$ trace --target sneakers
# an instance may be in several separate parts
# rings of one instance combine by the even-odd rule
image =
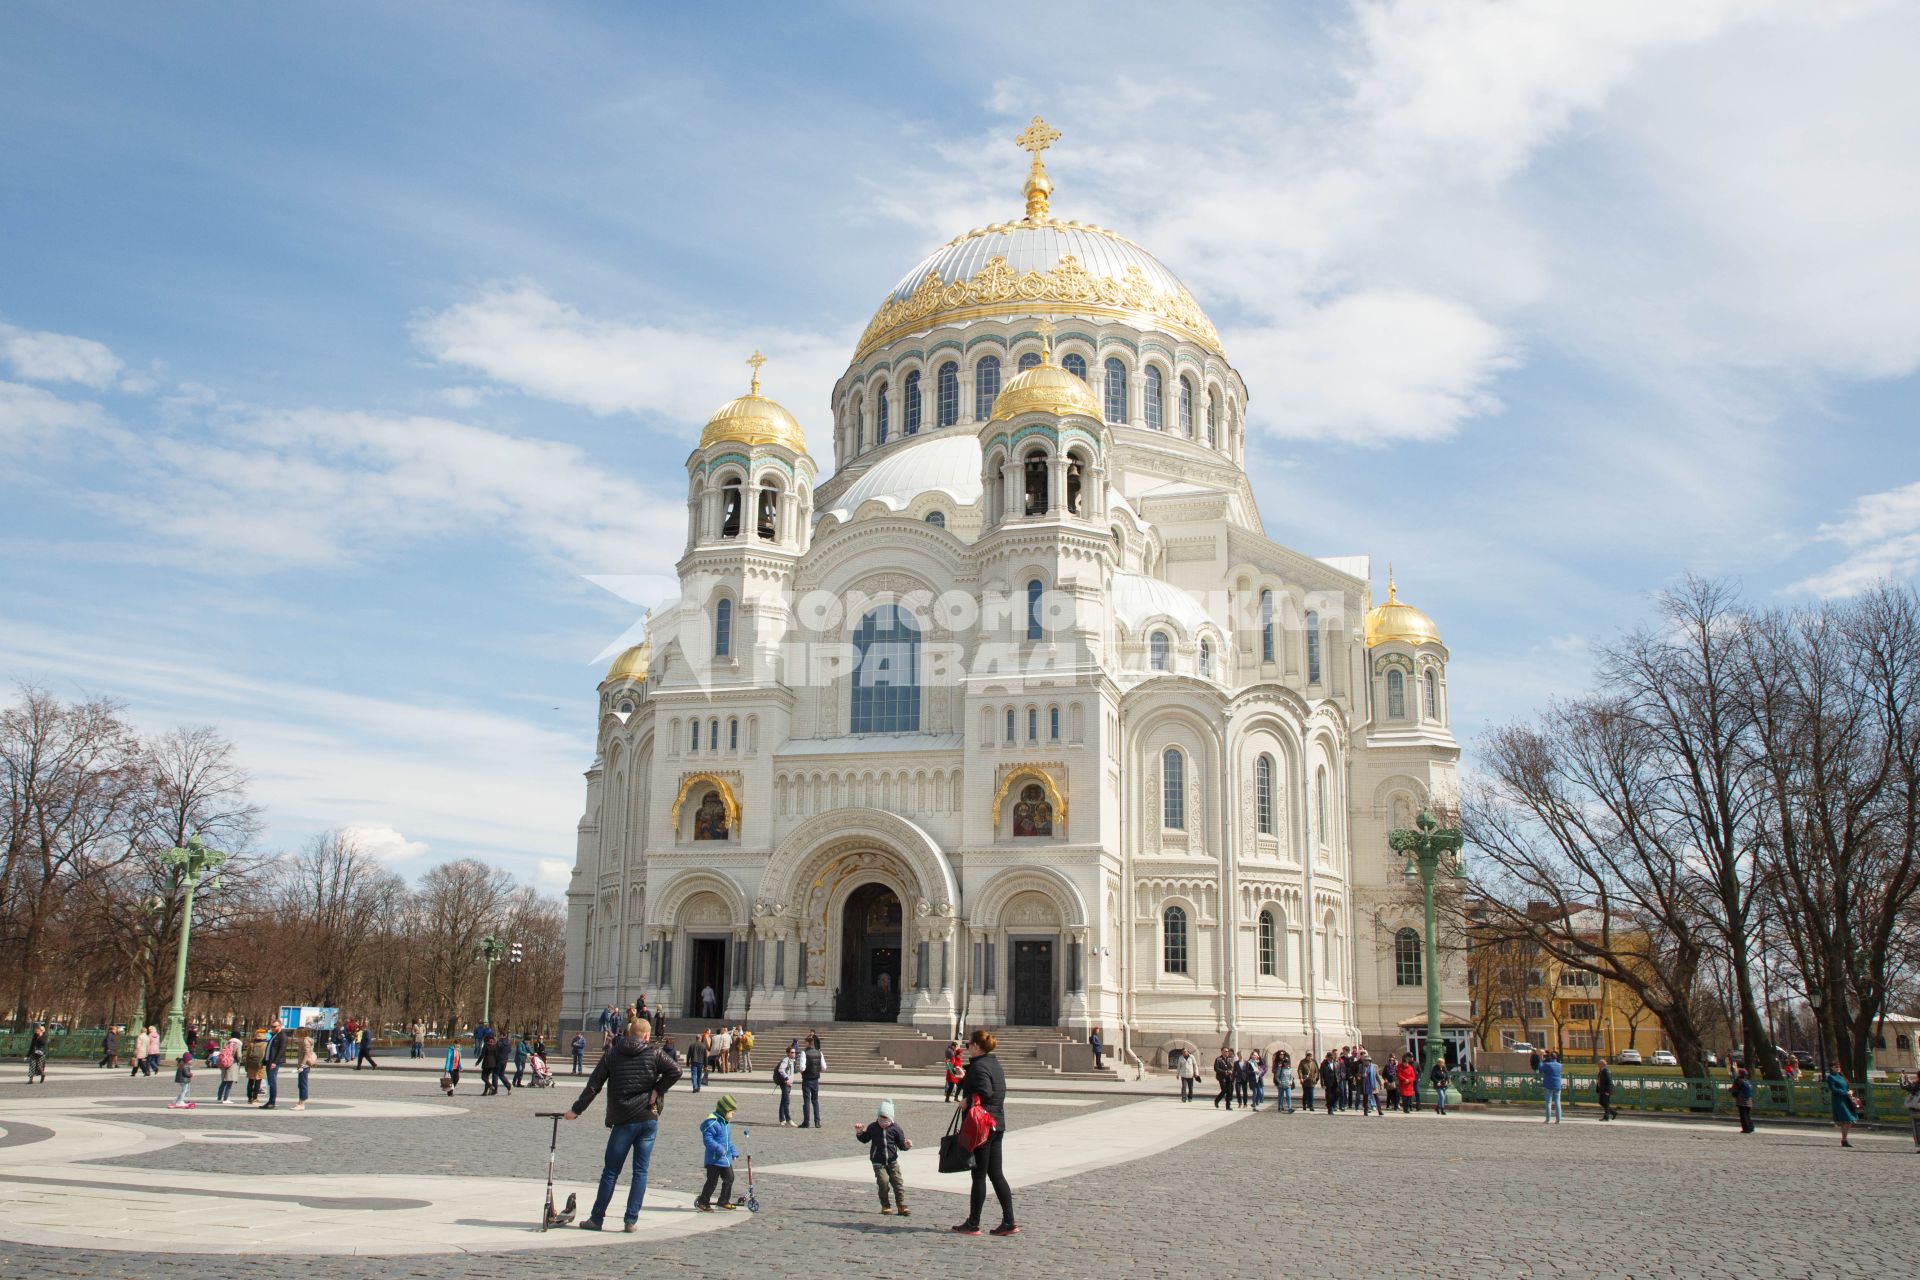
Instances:
[[[969,1223],[961,1223],[952,1227],[951,1232],[968,1236],[977,1236],[981,1234],[981,1230],[977,1224]]]
[[[623,1232],[628,1233],[633,1233],[637,1232],[637,1220],[631,1220],[623,1222]]]
[[[1016,1224],[1009,1222],[1004,1222],[991,1230],[990,1234],[994,1236],[1008,1236],[1019,1233],[1020,1229]]]

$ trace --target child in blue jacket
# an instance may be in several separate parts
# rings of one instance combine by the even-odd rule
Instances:
[[[719,1188],[718,1208],[731,1210],[737,1208],[732,1195],[733,1181],[732,1162],[739,1157],[731,1142],[730,1117],[737,1108],[737,1102],[728,1094],[719,1099],[714,1111],[701,1124],[706,1175],[704,1186],[695,1201],[695,1208],[702,1212],[712,1212],[715,1207],[713,1195],[717,1184]]]

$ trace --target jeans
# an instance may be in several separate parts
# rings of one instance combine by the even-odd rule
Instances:
[[[800,1127],[806,1127],[811,1116],[811,1123],[817,1127],[821,1126],[819,1082],[817,1077],[812,1079],[802,1078],[802,1089],[803,1117]]]
[[[1545,1118],[1558,1123],[1561,1117],[1561,1091],[1557,1089],[1544,1089],[1543,1098]]]
[[[583,1074],[583,1066],[584,1050],[580,1049],[575,1049],[572,1053],[572,1064],[573,1074],[578,1075]]]
[[[419,1059],[424,1057],[424,1047],[421,1042],[415,1041],[410,1048],[410,1057],[414,1059]]]
[[[987,1183],[991,1181],[1001,1209],[1003,1224],[1013,1224],[1015,1220],[1010,1188],[1004,1176],[1002,1147],[1005,1129],[997,1124],[988,1139],[973,1154],[972,1181],[968,1222],[978,1227],[984,1205]]]
[[[1264,1103],[1265,1089],[1265,1082],[1263,1078],[1256,1077],[1252,1085],[1252,1109],[1257,1109]]]
[[[191,1080],[181,1083],[174,1105],[182,1105],[188,1103],[191,1089]]]
[[[703,1078],[706,1073],[705,1067],[699,1063],[689,1063],[688,1073],[691,1084],[691,1091],[696,1094],[701,1090]]]
[[[297,1083],[298,1101],[303,1104],[309,1099],[309,1083],[310,1069],[302,1066],[297,1073]]]
[[[1282,1078],[1276,1082],[1276,1111],[1285,1111],[1290,1113],[1294,1110],[1292,1094],[1292,1084],[1290,1079]]]
[[[1228,1110],[1233,1109],[1233,1083],[1231,1079],[1217,1079],[1218,1091],[1214,1100],[1214,1104],[1217,1109],[1223,1100]]]
[[[513,1087],[522,1087],[526,1064],[524,1060],[516,1061],[513,1082]]]
[[[718,1186],[718,1204],[723,1205],[730,1203],[733,1197],[733,1172],[730,1166],[707,1165],[706,1170],[706,1177],[701,1191],[695,1201],[695,1205],[710,1205],[715,1203],[715,1191]]]
[[[1194,1096],[1196,1082],[1194,1078],[1188,1077],[1183,1077],[1180,1082],[1181,1086],[1181,1097],[1183,1102],[1191,1101]]]
[[[1334,1115],[1339,1106],[1339,1088],[1335,1086],[1329,1086],[1323,1089],[1325,1096],[1325,1111],[1330,1116]]]
[[[1305,1110],[1311,1112],[1314,1108],[1314,1084],[1310,1081],[1302,1083],[1302,1104]]]
[[[279,1066],[275,1064],[269,1064],[266,1068],[266,1076],[268,1096],[266,1106],[273,1106],[277,1105],[277,1081]]]
[[[632,1174],[624,1221],[633,1223],[639,1216],[646,1189],[649,1163],[658,1128],[658,1120],[647,1120],[612,1127],[609,1131],[604,1166],[594,1204],[589,1219],[601,1223],[611,1202],[622,1167],[631,1152]]]
[[[789,1123],[791,1119],[790,1109],[791,1093],[791,1084],[782,1081],[779,1085],[780,1091],[780,1100],[778,1114],[778,1122]]]
[[[222,1079],[217,1090],[216,1101],[222,1103],[227,1102],[233,1087],[233,1081]]]

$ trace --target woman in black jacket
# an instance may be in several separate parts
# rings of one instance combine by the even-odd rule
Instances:
[[[961,1083],[962,1106],[975,1097],[995,1124],[986,1141],[973,1152],[971,1200],[969,1219],[951,1229],[956,1233],[978,1236],[988,1180],[992,1184],[1002,1212],[1002,1222],[990,1232],[998,1237],[1017,1233],[1010,1189],[1003,1172],[1002,1147],[1006,1129],[1004,1107],[1006,1088],[1004,1073],[994,1054],[997,1038],[986,1030],[976,1029],[967,1042],[972,1056]]]

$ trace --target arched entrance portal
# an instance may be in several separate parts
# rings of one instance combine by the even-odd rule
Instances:
[[[897,1021],[899,1012],[904,909],[894,890],[880,883],[867,883],[854,890],[845,903],[842,914],[840,986],[836,996],[835,1020],[885,1022]]]

